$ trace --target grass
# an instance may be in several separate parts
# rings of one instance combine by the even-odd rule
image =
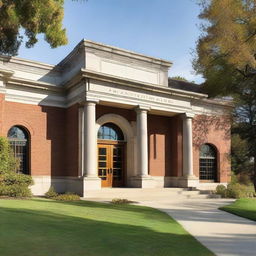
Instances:
[[[111,256],[116,255],[120,256],[125,255],[133,256],[152,255],[163,256],[172,255],[209,256],[213,254],[188,233],[175,221],[166,214],[155,209],[131,205],[116,205],[82,201],[74,202],[61,202],[44,199],[18,200],[8,200],[4,199],[0,201],[0,247],[1,255],[8,256],[44,256],[48,255],[61,256],[87,256],[98,255]]]
[[[236,215],[252,220],[256,221],[256,199],[252,199],[244,198],[243,199],[239,199],[230,205],[222,207],[220,209]]]

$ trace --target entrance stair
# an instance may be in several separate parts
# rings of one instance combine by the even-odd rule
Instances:
[[[188,199],[217,198],[215,197],[219,197],[211,192],[213,191],[199,190],[194,190],[190,188],[147,188],[143,189],[139,188],[103,188],[100,190],[88,191],[84,199],[100,201],[110,201],[113,199],[127,199],[133,201],[146,201],[161,200],[161,201],[173,199],[173,200]]]

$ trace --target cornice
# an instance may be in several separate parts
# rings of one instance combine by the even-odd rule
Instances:
[[[186,91],[165,87],[153,84],[145,83],[138,81],[129,79],[125,79],[118,77],[110,75],[108,75],[93,71],[84,69],[81,69],[81,73],[84,78],[88,78],[102,81],[114,83],[142,90],[165,94],[173,96],[177,96],[185,98],[201,99],[209,97],[205,94],[198,93]]]
[[[0,68],[0,77],[7,79],[11,77],[11,75],[12,77],[14,73],[15,72],[8,69],[4,69]]]
[[[4,62],[12,63],[35,68],[35,67],[38,68],[46,70],[50,70],[57,69],[59,72],[60,70],[60,68],[58,66],[49,64],[36,61],[29,60],[18,57],[12,57],[8,56],[0,55],[0,60]]]
[[[212,99],[203,99],[203,102],[210,105],[216,105],[225,107],[230,108],[231,108],[231,109],[235,107],[234,103],[231,101],[227,101],[223,100],[223,101]]]
[[[146,55],[140,54],[136,52],[124,49],[117,47],[112,46],[96,42],[89,40],[84,40],[80,42],[79,45],[83,44],[85,48],[89,48],[98,50],[123,56],[128,57],[142,61],[150,62],[150,63],[159,65],[163,66],[168,67],[168,68],[172,66],[172,62],[159,58],[154,57]]]
[[[41,90],[54,92],[63,93],[63,94],[65,93],[65,89],[62,87],[54,85],[49,83],[38,81],[30,80],[17,77],[9,77],[7,80],[7,85],[15,85],[24,87],[28,87]]]

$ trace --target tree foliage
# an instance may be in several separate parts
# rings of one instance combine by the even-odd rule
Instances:
[[[64,6],[64,0],[16,0],[12,1],[8,0],[0,0],[0,54],[17,55],[19,47],[23,39],[21,33],[21,29],[24,29],[25,35],[27,36],[26,47],[33,47],[38,41],[36,36],[40,33],[43,33],[47,42],[54,48],[67,43],[66,31],[62,27],[62,22],[64,14],[63,4]]]
[[[18,163],[14,157],[12,150],[7,139],[3,137],[0,137],[0,174],[7,173],[5,172],[11,171],[15,171]]]
[[[170,77],[170,79],[172,79],[182,81],[189,82],[187,79],[181,76],[173,76],[175,77]]]
[[[248,144],[246,140],[241,139],[240,135],[236,133],[235,132],[232,136],[231,151],[232,155],[231,153],[232,171],[236,174],[242,174],[247,173],[245,174],[250,175],[252,173],[253,167],[251,159],[249,152],[249,148]]]
[[[199,17],[205,21],[201,24],[202,33],[197,45],[197,57],[194,61],[194,67],[197,72],[201,74],[207,79],[206,86],[212,95],[224,94],[225,95],[233,92],[234,88],[239,87],[240,80],[251,74],[256,67],[255,53],[256,45],[256,0],[201,0],[202,11]]]
[[[199,17],[203,20],[201,28],[202,32],[197,45],[197,55],[193,61],[194,69],[206,79],[204,86],[204,90],[211,96],[224,95],[231,95],[236,103],[235,115],[235,119],[236,124],[234,132],[239,134],[240,138],[248,143],[248,156],[254,158],[254,185],[256,190],[256,149],[255,145],[256,137],[256,0],[201,0],[200,3],[202,9]]]
[[[16,172],[17,167],[19,163],[16,160],[7,139],[3,137],[0,137],[0,196],[23,197],[27,197],[31,196],[31,192],[29,188],[29,186],[33,184],[33,181],[31,176],[30,175],[26,175],[19,173]]]

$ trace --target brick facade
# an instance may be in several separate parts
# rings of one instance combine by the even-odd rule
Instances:
[[[1,111],[0,113],[1,135],[6,136],[9,129],[15,125],[19,125],[27,129],[30,135],[30,163],[31,175],[58,176],[70,176],[74,177],[78,176],[78,105],[76,104],[66,109],[64,108],[40,106],[18,103],[4,101],[3,94],[0,98]],[[148,148],[149,174],[153,176],[163,176],[182,177],[182,119],[180,116],[168,117],[153,115],[148,115]],[[202,144],[208,143],[216,147],[218,153],[217,157],[218,165],[218,182],[228,182],[230,179],[230,122],[228,117],[211,117],[202,115],[198,115],[193,120],[193,154],[194,172],[195,176],[199,177],[199,149]],[[130,122],[136,122],[136,114],[134,110],[124,109],[99,105],[96,108],[96,119],[105,114],[113,113],[122,116]]]
[[[217,151],[218,173],[217,182],[225,183],[230,180],[230,122],[224,117],[232,108],[230,102],[209,99],[196,84],[168,79],[168,71],[172,63],[164,60],[139,54],[122,49],[86,40],[82,40],[65,59],[55,66],[14,57],[0,56],[0,135],[7,136],[8,130],[15,125],[25,128],[29,135],[30,174],[34,177],[35,184],[31,191],[36,194],[44,194],[53,184],[59,192],[74,191],[84,196],[88,190],[100,189],[102,179],[98,178],[97,143],[96,134],[99,128],[107,122],[113,122],[123,131],[125,139],[125,169],[126,185],[141,188],[172,186],[189,187],[199,187],[199,151],[202,144],[207,143],[213,145]],[[108,145],[108,167],[103,171],[114,174],[114,160],[113,146]],[[109,179],[113,176],[105,175]],[[112,142],[122,144],[123,142]]]
[[[56,176],[77,176],[78,172],[78,113],[77,105],[71,107],[67,109],[55,107],[41,106],[2,101],[0,103],[2,107],[1,110],[4,110],[1,116],[0,123],[2,123],[1,135],[7,136],[8,131],[12,126],[17,125],[24,127],[28,131],[30,138],[29,152],[30,160],[30,171],[31,175]]]
[[[229,116],[209,116],[199,115],[194,118],[193,123],[193,147],[194,151],[193,153],[194,173],[198,178],[199,174],[199,154],[200,146],[205,143],[211,144],[216,148],[217,152],[217,170],[218,168],[217,181],[220,182],[229,182],[231,177],[230,175],[231,173],[230,153],[231,143],[230,133],[231,121]]]

